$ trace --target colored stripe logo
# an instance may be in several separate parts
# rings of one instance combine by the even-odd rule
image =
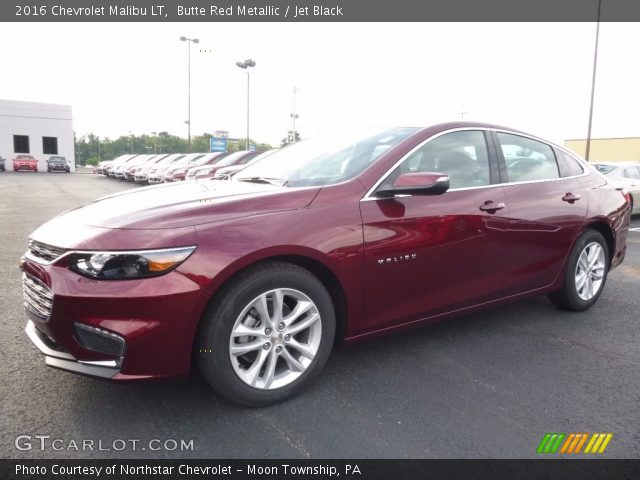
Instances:
[[[544,436],[537,449],[537,454],[577,454],[581,453],[590,454],[600,454],[604,453],[613,436],[613,433],[593,433],[593,434],[582,432],[584,433],[548,433]]]

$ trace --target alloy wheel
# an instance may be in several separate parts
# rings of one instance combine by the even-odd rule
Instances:
[[[603,283],[606,263],[604,251],[601,245],[597,242],[591,242],[584,247],[578,259],[575,272],[575,285],[578,296],[585,301],[589,301],[597,295],[601,288]]]
[[[283,387],[295,381],[312,363],[318,351],[321,342],[322,322],[317,306],[308,296],[298,290],[282,288],[266,291],[254,299],[246,306],[236,320],[232,329],[229,345],[229,354],[234,371],[244,383],[254,388],[267,390]]]

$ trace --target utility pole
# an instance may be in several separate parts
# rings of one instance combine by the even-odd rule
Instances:
[[[595,84],[596,80],[597,58],[598,54],[599,32],[602,0],[598,0],[597,22],[593,64],[592,81],[589,116],[588,127],[585,155],[585,160],[589,162],[591,140],[592,122],[594,102]]]
[[[467,111],[464,111],[464,103],[461,103],[461,111],[459,112],[461,121],[465,120],[464,119],[464,115],[468,113]]]
[[[243,62],[236,62],[236,66],[246,71],[247,79],[247,119],[246,146],[246,150],[249,150],[250,134],[249,130],[250,122],[250,79],[249,68],[256,67],[256,63],[253,59],[248,59]]]
[[[296,112],[296,99],[297,89],[294,85],[293,92],[293,113],[289,114],[292,119],[293,123],[293,128],[292,143],[296,143],[297,139],[296,138],[296,120],[299,116]]]
[[[200,39],[194,38],[189,38],[181,36],[179,41],[186,41],[188,49],[188,118],[186,122],[188,126],[188,153],[191,153],[191,53],[191,44],[198,44]]]

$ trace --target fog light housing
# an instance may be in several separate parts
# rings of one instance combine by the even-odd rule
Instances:
[[[117,357],[117,364],[119,365],[124,355],[126,343],[123,337],[114,333],[95,327],[79,323],[75,323],[75,337],[78,343],[85,349]]]

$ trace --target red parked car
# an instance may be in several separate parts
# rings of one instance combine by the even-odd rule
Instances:
[[[229,166],[244,165],[261,153],[261,152],[244,150],[232,153],[220,160],[209,166],[198,167],[194,167],[192,172],[191,168],[187,175],[187,179],[194,178],[200,180],[215,177],[217,171],[221,168]]]
[[[330,143],[303,141],[285,148],[240,171],[229,181],[181,182],[119,193],[56,217],[33,232],[22,265],[28,335],[52,367],[119,381],[171,377],[189,372],[193,358],[205,378],[221,396],[244,405],[269,405],[299,392],[317,378],[336,341],[351,342],[439,320],[521,298],[546,294],[561,308],[577,311],[588,309],[602,295],[608,271],[623,262],[630,215],[629,199],[591,166],[563,148],[513,129],[462,121],[425,128],[395,128],[343,142]]]
[[[227,155],[225,152],[214,152],[212,153],[192,155],[186,162],[170,168],[165,171],[164,180],[166,182],[185,181],[187,172],[192,168],[195,168],[201,166],[213,164],[220,160]]]
[[[18,154],[13,160],[13,170],[16,171],[23,170],[27,170],[37,172],[38,164],[37,159],[31,155],[23,154]]]

